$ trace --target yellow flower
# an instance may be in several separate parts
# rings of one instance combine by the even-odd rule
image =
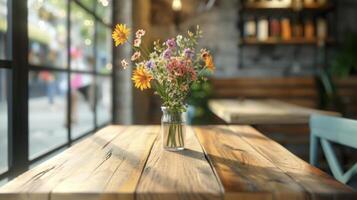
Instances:
[[[117,46],[125,43],[128,39],[130,33],[130,29],[125,26],[127,25],[123,24],[117,24],[112,34],[112,38],[113,38],[115,42],[115,46]]]
[[[134,71],[133,74],[132,79],[135,85],[135,87],[141,90],[147,89],[152,87],[151,86],[150,82],[153,78],[151,74],[148,71],[143,65],[139,65]]]

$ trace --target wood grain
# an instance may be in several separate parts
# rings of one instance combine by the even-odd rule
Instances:
[[[318,169],[312,166],[294,155],[279,144],[263,135],[253,128],[249,126],[229,126],[230,128],[253,148],[282,171],[290,177],[306,191],[311,199],[357,199],[357,193],[349,187],[338,182],[330,176]]]
[[[220,179],[225,190],[225,199],[305,199],[306,195],[303,188],[284,173],[272,163],[259,153],[240,137],[226,126],[207,126],[207,127],[194,128],[196,134],[206,153],[208,158]]]
[[[88,200],[167,199],[171,200],[182,199],[293,199],[357,199],[356,193],[346,186],[334,180],[329,176],[293,155],[277,143],[269,139],[251,127],[247,126],[221,126],[187,127],[186,151],[175,152],[163,151],[161,137],[158,137],[159,126],[108,126],[65,151],[23,174],[0,188],[0,200]]]
[[[109,126],[96,134],[70,148],[58,156],[29,171],[0,189],[0,199],[49,199],[53,200],[62,199],[134,199],[134,192],[147,158],[158,132],[158,127],[142,127],[138,126],[126,127]]]
[[[272,99],[262,100],[231,100],[226,99],[222,100],[209,100],[209,107],[212,111],[214,113],[228,123],[241,124],[307,124],[309,120],[310,114],[323,114],[328,115],[339,116],[340,114],[335,112],[325,111],[307,108]]]
[[[187,128],[186,137],[185,151],[177,152],[170,152],[162,149],[162,143],[161,139],[155,144],[149,157],[138,186],[136,194],[137,199],[143,200],[146,199],[168,199],[172,200],[177,199],[220,199],[223,191],[211,167],[207,161],[200,145],[191,128]]]

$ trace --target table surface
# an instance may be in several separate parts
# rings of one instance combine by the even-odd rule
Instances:
[[[209,100],[209,107],[211,111],[226,122],[230,124],[248,124],[252,125],[269,124],[307,124],[311,115],[314,114],[320,114],[327,115],[340,116],[340,113],[313,109],[300,106],[273,99],[256,100],[248,99],[243,100],[235,99],[218,99],[214,100]]]
[[[88,200],[99,199],[103,200],[120,199],[255,199],[357,199],[357,193],[349,187],[338,182],[325,173],[303,161],[275,142],[269,139],[250,126],[221,126],[188,127],[186,134],[186,150],[178,152],[163,151],[159,134],[160,126],[108,126],[47,161],[28,171],[0,188],[0,200],[22,199],[51,200],[65,199]]]

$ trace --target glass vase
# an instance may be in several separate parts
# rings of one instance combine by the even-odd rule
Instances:
[[[163,148],[166,150],[173,151],[177,151],[184,150],[185,137],[186,129],[186,125],[185,112],[175,112],[171,111],[166,107],[161,107],[163,113],[161,121],[161,132],[163,144]]]

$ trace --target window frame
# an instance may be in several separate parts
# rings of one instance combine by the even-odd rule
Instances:
[[[8,98],[8,166],[7,171],[0,174],[0,181],[4,178],[12,178],[29,169],[34,164],[48,157],[52,154],[62,149],[69,147],[74,143],[108,124],[113,123],[115,102],[115,91],[114,87],[116,69],[113,67],[110,73],[99,73],[97,65],[97,29],[98,23],[111,30],[112,24],[105,23],[96,13],[96,2],[93,10],[89,9],[78,0],[66,0],[66,9],[67,17],[66,21],[67,43],[67,68],[61,68],[42,65],[33,65],[29,63],[28,55],[29,51],[28,24],[28,15],[27,0],[23,1],[7,0],[7,21],[8,25],[7,32],[6,60],[0,60],[0,68],[8,69],[10,71],[9,76],[10,81],[9,85]],[[59,72],[66,73],[67,77],[67,114],[66,118],[68,125],[71,117],[71,93],[70,80],[72,74],[76,73],[93,75],[94,79],[94,119],[93,121],[94,129],[82,134],[74,139],[72,139],[72,126],[67,126],[67,142],[48,151],[30,160],[29,151],[29,77],[29,72],[38,72],[44,70],[54,72]],[[94,62],[94,67],[92,71],[78,70],[72,70],[70,53],[71,43],[71,2],[80,7],[94,19],[94,36],[93,40]],[[102,77],[109,77],[111,85],[111,103],[112,110],[110,113],[110,121],[103,124],[98,124],[97,113],[97,93],[97,80]],[[113,0],[111,4],[111,9],[112,15],[111,20],[113,24],[114,19],[115,1]],[[112,46],[112,56],[111,61],[114,67],[115,54]]]

